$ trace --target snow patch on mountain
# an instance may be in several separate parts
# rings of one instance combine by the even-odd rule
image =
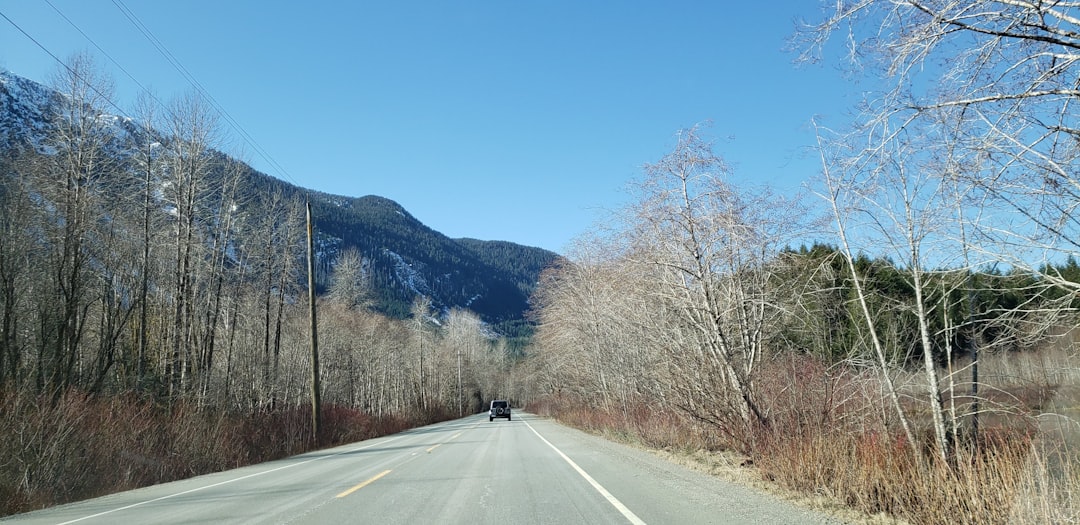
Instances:
[[[407,262],[402,256],[388,249],[384,248],[383,252],[394,260],[394,271],[395,279],[412,292],[419,295],[430,295],[430,287],[423,275],[420,269]]]
[[[0,68],[0,141],[14,147],[19,141],[21,146],[28,146],[40,151],[43,146],[42,142],[48,131],[49,121],[46,111],[56,100],[56,92],[28,79],[13,74]]]

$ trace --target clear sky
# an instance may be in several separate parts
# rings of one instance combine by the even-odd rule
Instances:
[[[839,126],[855,100],[854,90],[832,66],[796,67],[785,47],[798,19],[818,19],[815,0],[733,1],[390,1],[318,1],[0,0],[0,12],[53,54],[63,59],[86,50],[115,82],[118,106],[132,108],[141,83],[165,102],[195,89],[124,13],[129,11],[253,140],[253,146],[225,127],[234,138],[224,149],[249,161],[256,169],[304,187],[347,196],[380,195],[397,201],[425,224],[449,236],[510,241],[565,253],[571,241],[627,199],[626,184],[672,148],[677,130],[711,120],[707,135],[717,139],[716,152],[736,165],[738,183],[768,183],[784,191],[795,190],[818,171],[809,123],[814,116]],[[0,19],[0,67],[45,84],[59,67],[53,58],[6,20]]]

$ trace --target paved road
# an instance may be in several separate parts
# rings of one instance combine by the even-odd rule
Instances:
[[[503,524],[750,523],[836,523],[827,517],[806,511],[748,488],[732,484],[668,463],[650,454],[604,440],[528,414],[516,413],[514,420],[489,422],[485,414],[407,431],[403,433],[244,468],[163,484],[12,517],[2,523],[72,523],[89,524],[142,523],[295,523],[300,524],[351,523],[406,524],[431,523]]]

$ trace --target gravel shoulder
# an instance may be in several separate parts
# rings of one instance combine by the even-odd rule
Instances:
[[[541,419],[541,432],[555,434],[562,449],[597,480],[629,505],[639,501],[672,501],[661,505],[653,504],[644,509],[633,510],[647,523],[846,524],[886,524],[899,523],[865,516],[828,501],[796,497],[762,481],[755,481],[751,469],[739,467],[732,456],[705,453],[686,454],[650,449],[617,441],[564,426],[549,419]],[[674,498],[655,498],[658,490],[672,493]]]
[[[744,458],[736,454],[727,452],[687,451],[649,448],[637,443],[629,443],[615,436],[602,436],[581,431],[546,419],[571,434],[577,434],[576,439],[590,442],[592,447],[618,462],[628,462],[638,465],[666,483],[677,487],[686,494],[687,501],[703,508],[716,509],[723,518],[714,522],[711,516],[703,514],[701,523],[815,523],[869,525],[904,525],[908,523],[886,515],[869,515],[845,506],[841,503],[824,495],[810,496],[796,493],[763,479],[752,467],[743,466]]]

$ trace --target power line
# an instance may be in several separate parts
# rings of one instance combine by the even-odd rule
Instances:
[[[99,97],[116,110],[118,115],[133,121],[136,121],[114,102],[111,97],[100,91],[97,84],[84,77],[80,73],[58,57],[31,35],[2,12],[0,12],[0,17],[2,17],[26,37],[67,71],[71,75],[85,85]],[[105,52],[84,34],[82,35],[104,53]],[[129,198],[125,193],[121,193],[120,198]],[[60,13],[70,24],[71,22],[67,17]],[[132,80],[139,84],[133,77]],[[53,5],[46,0],[51,7]],[[157,104],[161,104],[159,100]],[[169,108],[165,108],[167,112]],[[109,57],[110,61],[113,58]]]
[[[212,107],[222,115],[229,124],[268,164],[279,172],[281,176],[294,184],[299,185],[289,174],[287,170],[282,166],[263,148],[250,135],[213,97],[152,32],[139,19],[121,0],[113,0],[113,3],[173,67],[204,97],[211,103]]]
[[[142,90],[142,92],[149,94],[157,104],[167,111],[170,111],[165,105],[144,86],[116,60],[58,8],[49,0],[44,0],[52,9],[77,31],[100,52],[114,65],[118,68]]]
[[[297,186],[299,185],[280,164],[267,153],[243,128],[203,87],[144,25],[120,2],[117,6],[158,50],[193,86],[203,96],[211,103],[212,107],[224,117],[231,127],[239,133],[242,139],[254,148],[258,154],[272,166],[285,179]],[[82,82],[117,112],[119,116],[135,121],[126,111],[115,103],[112,97],[100,91],[99,86],[90,81],[51,51],[43,44],[4,13],[0,11],[0,16],[61,66],[70,74]],[[176,117],[171,108],[162,102],[134,76],[49,0],[44,0],[52,9],[129,78],[160,107],[175,119]]]
[[[112,100],[112,98],[99,90],[97,85],[85,78],[78,72],[73,69],[22,28],[2,12],[0,12],[0,17],[3,18],[38,47],[52,58],[72,75],[87,85],[87,87],[100,97],[116,110],[118,114],[127,118],[132,119],[129,115]]]
[[[255,152],[284,178],[295,185],[299,186],[286,169],[271,156],[213,97],[164,45],[138,18],[121,0],[113,0],[114,4],[159,52],[211,105]],[[148,95],[169,114],[173,115],[171,109],[163,103],[116,60],[49,0],[45,0],[49,6],[81,35]],[[85,81],[82,76],[6,15],[0,12],[0,16],[75,77]],[[90,88],[116,110],[118,115],[134,120],[131,116],[114,102],[111,97],[107,96],[91,84]]]

